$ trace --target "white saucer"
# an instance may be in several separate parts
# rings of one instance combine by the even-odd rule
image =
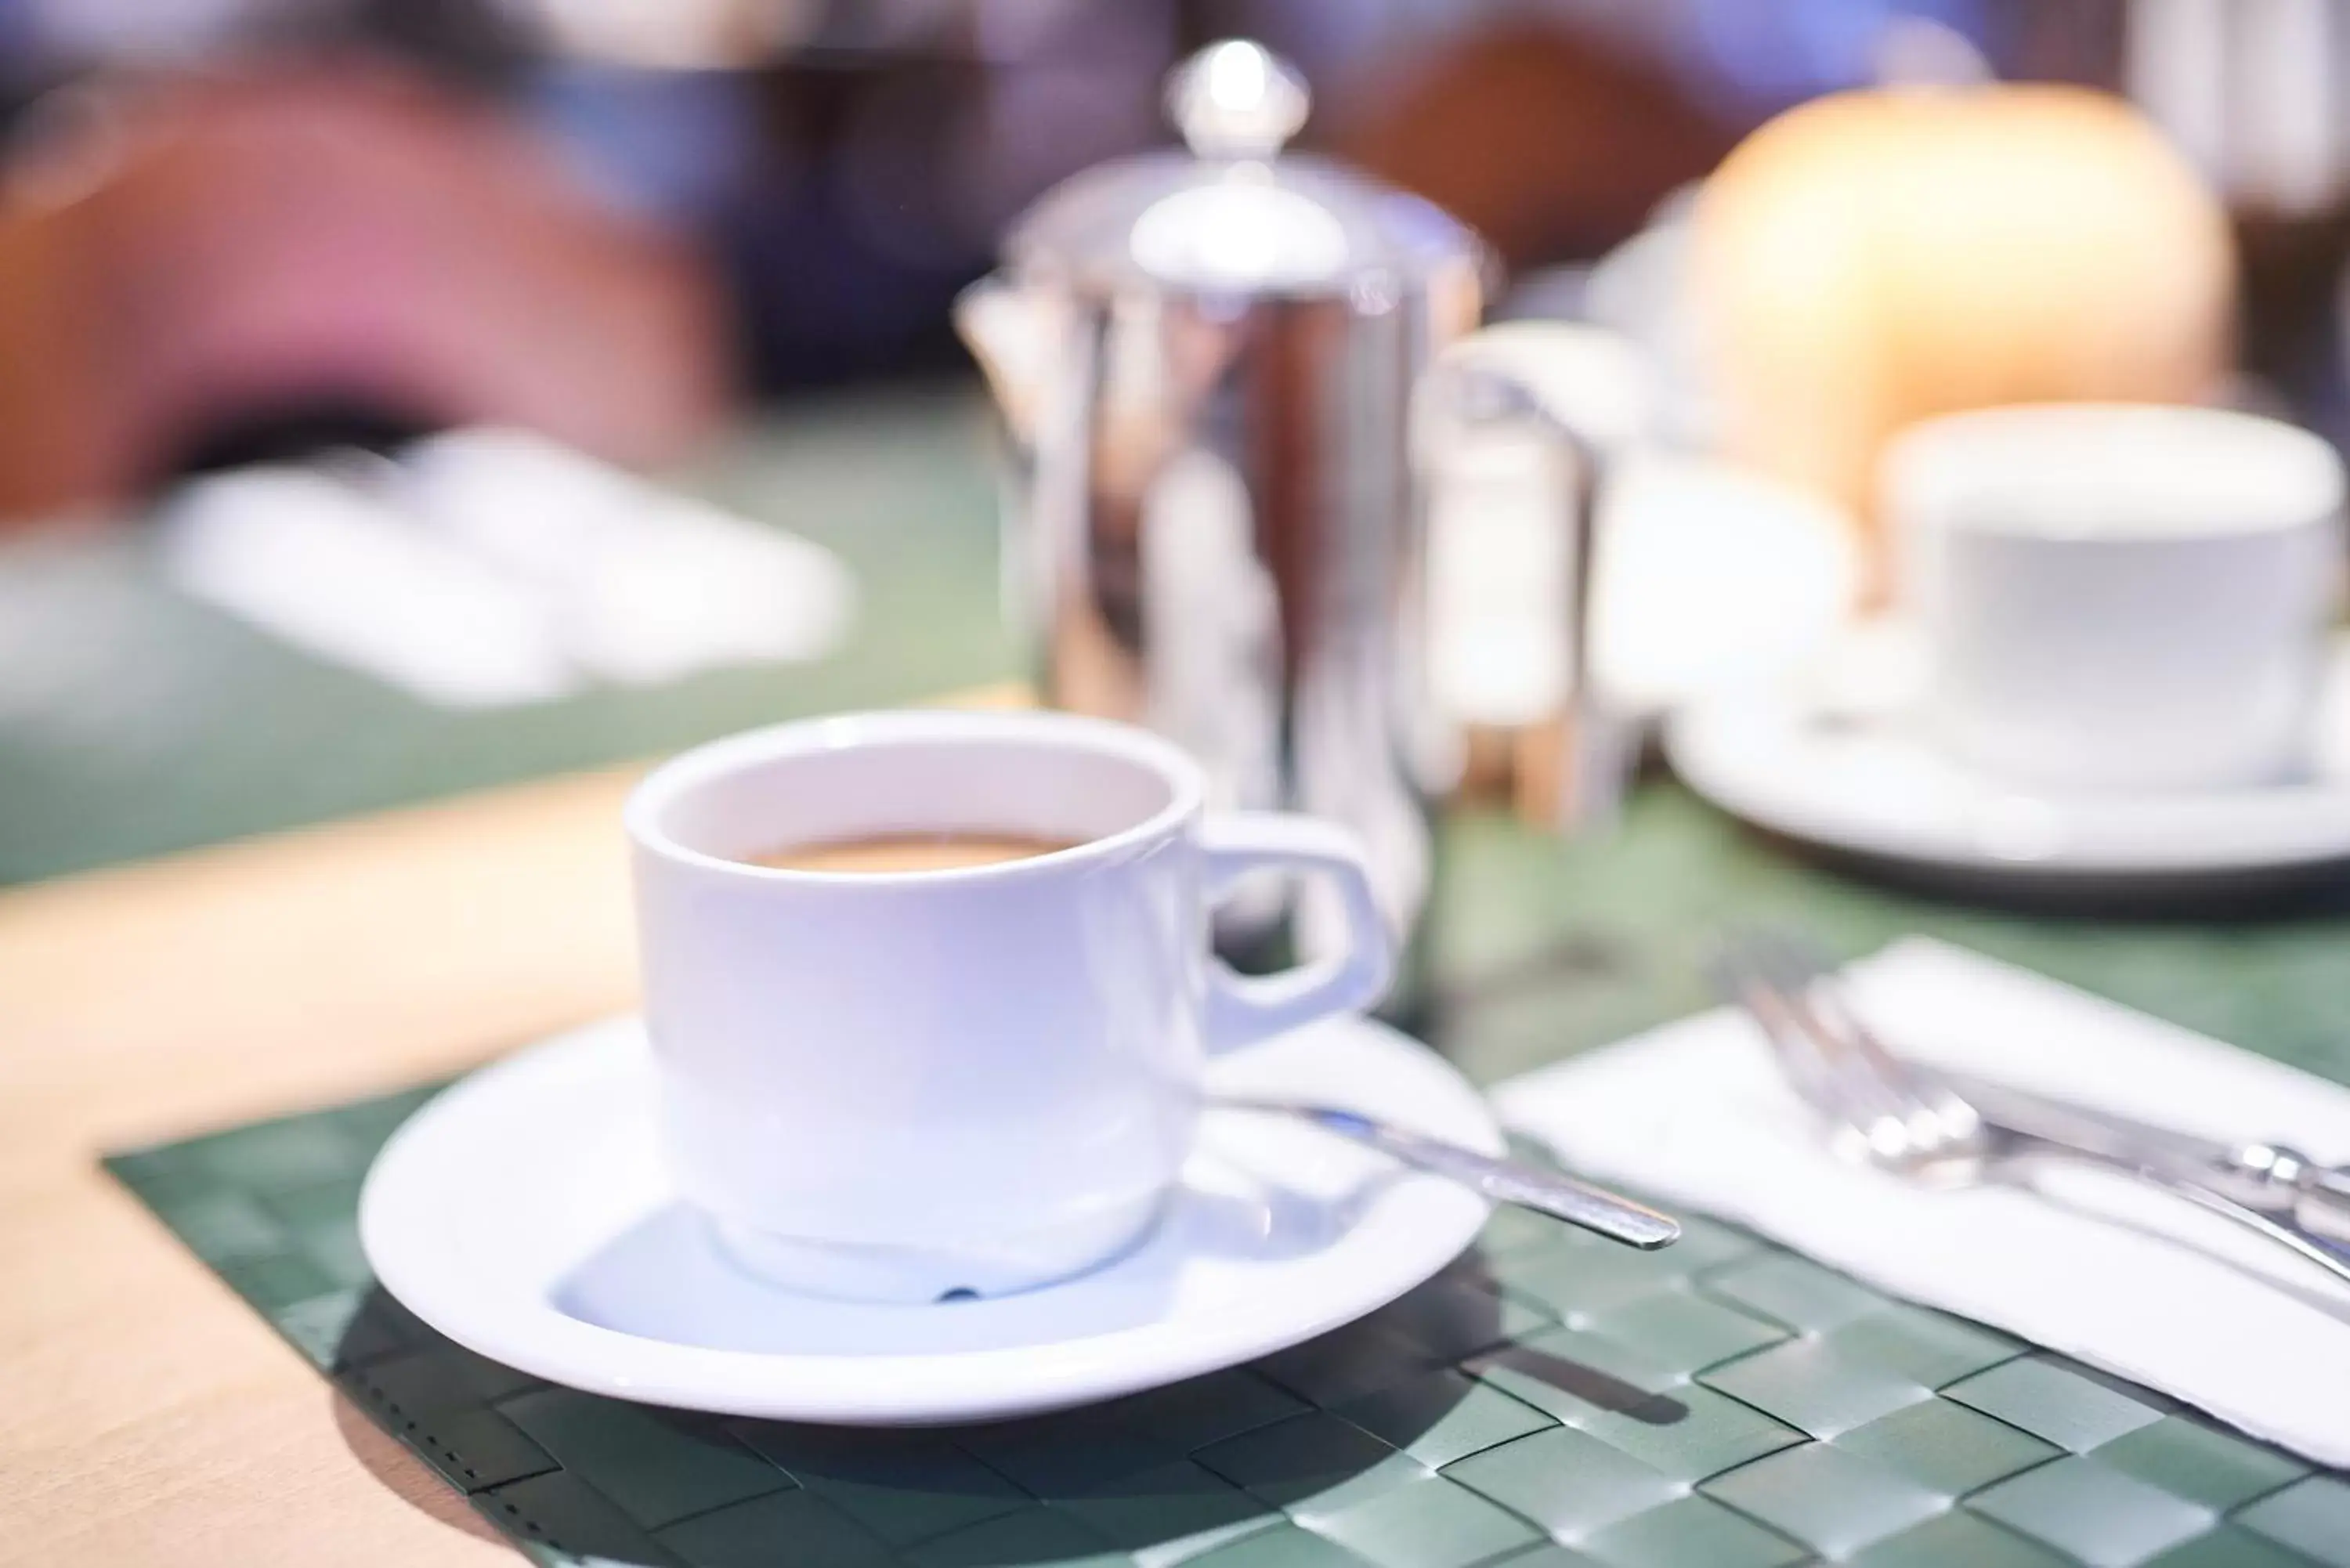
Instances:
[[[1924,666],[1909,628],[1888,623],[1859,629],[1818,672],[1698,703],[1675,716],[1666,728],[1666,753],[1677,772],[1699,794],[1761,828],[1831,849],[1991,880],[2090,881],[2228,877],[2303,871],[2350,861],[2350,652],[2338,643],[2311,737],[2309,772],[2299,781],[2229,791],[2070,795],[2021,787],[1968,769],[1933,748],[1913,722]]]
[[[864,1425],[919,1425],[1007,1417],[1106,1398],[1251,1360],[1332,1329],[1385,1304],[1438,1272],[1472,1241],[1488,1211],[1483,1199],[1301,1123],[1240,1112],[1211,1112],[1170,1210],[1149,1237],[1126,1255],[1071,1282],[1000,1299],[910,1306],[856,1303],[789,1294],[740,1272],[719,1255],[701,1219],[675,1199],[648,1117],[654,1072],[639,1021],[624,1017],[562,1036],[478,1073],[431,1102],[393,1136],[369,1173],[359,1212],[363,1249],[383,1286],[424,1321],[476,1353],[564,1385],[629,1399],[742,1415]],[[1219,1092],[1335,1102],[1492,1152],[1503,1146],[1480,1094],[1436,1054],[1378,1023],[1348,1019],[1318,1025],[1215,1064],[1211,1086]]]

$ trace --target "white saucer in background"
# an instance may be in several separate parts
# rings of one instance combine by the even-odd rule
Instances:
[[[1772,832],[1829,849],[1989,881],[2120,882],[2134,878],[2187,879],[2306,871],[2350,860],[2350,646],[2338,643],[2312,731],[2308,774],[2301,780],[2228,791],[2067,794],[2003,784],[1946,757],[1920,732],[1914,716],[1924,677],[1922,652],[1909,628],[1890,621],[1862,628],[1812,671],[1699,701],[1673,717],[1665,733],[1667,758],[1693,790],[1731,814]]]
[[[559,1037],[476,1074],[430,1103],[391,1137],[369,1172],[360,1203],[361,1242],[381,1284],[422,1320],[477,1353],[558,1383],[623,1398],[741,1415],[863,1425],[920,1425],[1008,1417],[1110,1397],[1248,1361],[1330,1330],[1383,1305],[1434,1274],[1470,1244],[1488,1212],[1482,1199],[1304,1124],[1242,1112],[1210,1112],[1180,1190],[1156,1231],[1128,1254],[1065,1283],[995,1299],[904,1307],[795,1296],[738,1272],[716,1252],[701,1220],[673,1196],[648,1113],[657,1088],[640,1021],[623,1017]],[[1377,1023],[1351,1019],[1315,1026],[1211,1064],[1211,1092],[1336,1103],[1491,1152],[1503,1147],[1492,1116],[1477,1091],[1433,1053]]]

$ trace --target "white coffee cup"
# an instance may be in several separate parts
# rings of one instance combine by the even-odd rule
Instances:
[[[2303,764],[2343,564],[2343,467],[2331,447],[2316,436],[2269,419],[2207,408],[2081,404],[2008,407],[1943,417],[1914,426],[1890,444],[1881,474],[1884,512],[1893,530],[1900,597],[1921,628],[1931,676],[1924,718],[1935,741],[1961,762],[2018,784],[2087,792],[2216,789],[2284,780]]]
[[[1203,813],[1204,777],[1185,753],[1145,731],[1057,713],[886,712],[816,720],[740,735],[686,753],[647,777],[628,802],[649,1032],[660,1070],[665,1145],[683,1196],[705,1212],[736,1261],[779,1283],[823,1294],[904,1302],[1009,1292],[1071,1274],[1121,1251],[1149,1227],[1191,1151],[1206,1058],[1377,1001],[1391,975],[1392,950],[1358,843],[1338,827],[1305,817]],[[1347,915],[1344,948],[1311,966],[1243,979],[1210,954],[1210,906],[1238,877],[1271,870],[1308,874],[1330,884]],[[1074,847],[985,867],[873,874],[767,868],[744,859],[782,846],[910,832],[1008,834],[1076,843]]]

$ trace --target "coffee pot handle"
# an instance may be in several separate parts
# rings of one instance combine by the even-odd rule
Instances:
[[[1202,1042],[1211,1054],[1222,1054],[1297,1028],[1326,1016],[1360,1012],[1377,1003],[1389,985],[1395,968],[1395,939],[1376,898],[1366,849],[1352,832],[1322,819],[1281,814],[1232,813],[1209,816],[1201,826],[1201,844],[1206,857],[1207,895],[1211,902],[1229,893],[1242,877],[1260,872],[1291,872],[1321,878],[1336,892],[1344,912],[1345,938],[1333,951],[1306,964],[1264,976],[1243,976],[1211,956],[1209,961]]]
[[[1528,431],[1548,448],[1565,483],[1559,498],[1568,600],[1558,607],[1566,686],[1562,709],[1547,718],[1559,732],[1548,748],[1559,756],[1557,792],[1534,810],[1541,826],[1572,836],[1613,826],[1633,761],[1631,727],[1609,705],[1595,677],[1601,512],[1615,460],[1644,436],[1654,418],[1653,376],[1640,349],[1615,333],[1575,324],[1525,320],[1486,327],[1449,346],[1415,389],[1412,412],[1415,456],[1424,491],[1441,482],[1447,449],[1480,433],[1512,430]]]

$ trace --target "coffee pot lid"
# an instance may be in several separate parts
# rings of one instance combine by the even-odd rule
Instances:
[[[1282,151],[1307,118],[1310,99],[1304,80],[1288,64],[1253,41],[1227,40],[1203,48],[1170,73],[1166,94],[1169,111],[1189,149],[1116,159],[1078,173],[1047,192],[1016,223],[1005,244],[1006,259],[1021,273],[1065,277],[1083,287],[1106,291],[1132,286],[1216,294],[1295,296],[1347,294],[1367,286],[1393,295],[1451,264],[1482,262],[1482,247],[1468,229],[1434,204],[1327,159]]]

